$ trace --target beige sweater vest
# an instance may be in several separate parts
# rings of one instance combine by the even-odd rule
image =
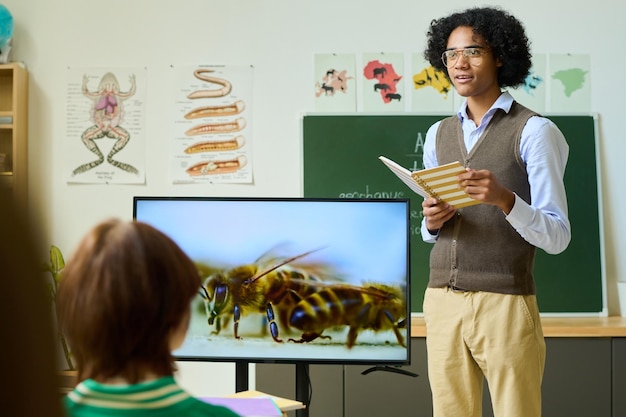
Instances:
[[[505,219],[505,214],[497,207],[485,204],[458,209],[456,216],[447,222],[440,231],[438,239],[431,251],[429,287],[441,287],[452,286],[468,290],[513,294],[534,294],[536,290],[532,272],[534,263],[535,247],[524,240]],[[525,166],[520,156],[520,143],[521,133],[528,119],[537,114],[515,102],[508,114],[500,110],[494,115],[487,128],[470,153],[465,148],[461,123],[456,115],[442,121],[436,135],[436,150],[438,162],[442,164],[458,160],[471,168],[491,170],[503,185],[514,192],[525,201],[530,203],[530,187]]]

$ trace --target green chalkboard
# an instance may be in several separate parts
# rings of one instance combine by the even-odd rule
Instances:
[[[303,172],[304,197],[411,198],[411,311],[422,312],[423,295],[428,279],[428,261],[431,245],[422,242],[420,232],[422,198],[416,195],[377,159],[382,154],[410,169],[422,169],[422,147],[428,127],[445,116],[391,115],[308,115],[303,118]],[[558,255],[549,255],[538,249],[534,276],[536,281],[538,302],[542,313],[603,313],[603,268],[600,230],[598,177],[596,163],[596,135],[594,116],[550,116],[564,134],[570,147],[570,154],[565,177],[573,239],[566,251]]]

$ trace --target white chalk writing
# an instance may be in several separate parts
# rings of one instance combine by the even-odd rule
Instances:
[[[400,191],[391,190],[385,191],[370,191],[369,185],[365,185],[365,191],[360,191],[356,190],[352,191],[339,193],[339,198],[407,198],[404,192]]]

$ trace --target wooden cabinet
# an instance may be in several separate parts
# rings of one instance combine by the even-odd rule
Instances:
[[[28,188],[27,178],[28,174],[28,137],[27,133],[28,123],[28,74],[24,66],[18,63],[0,64],[0,183],[11,188],[17,204],[25,208],[27,204]]]
[[[542,387],[543,399],[543,415],[552,416],[585,417],[593,416],[620,417],[626,416],[626,359],[626,337],[546,337],[547,350],[546,365]],[[309,417],[333,417],[432,416],[432,402],[427,370],[427,359],[425,337],[412,338],[411,351],[411,365],[404,368],[420,375],[416,378],[388,372],[375,372],[363,375],[368,366],[310,365],[310,376],[312,392]],[[295,374],[293,365],[271,364],[256,364],[256,389],[276,395],[294,397]],[[493,417],[488,389],[485,385],[483,401],[483,417]]]
[[[626,416],[626,397],[624,394],[626,391],[626,337],[622,338],[617,338],[613,339],[612,352],[613,367],[612,370],[612,396],[613,416]]]

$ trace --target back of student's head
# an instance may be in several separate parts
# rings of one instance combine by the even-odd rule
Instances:
[[[138,222],[128,222],[112,219],[99,224],[90,230],[80,243],[63,271],[57,299],[57,307],[62,330],[67,338],[79,373],[79,381],[86,378],[103,379],[120,376],[133,383],[150,374],[161,376],[170,375],[175,371],[175,366],[170,349],[170,335],[188,318],[190,303],[200,286],[200,277],[194,264],[169,237],[149,225]]]

